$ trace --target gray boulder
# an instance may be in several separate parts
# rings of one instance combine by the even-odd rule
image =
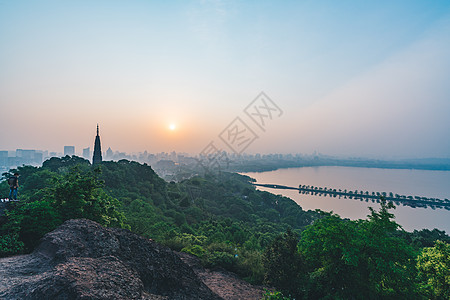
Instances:
[[[0,299],[223,299],[208,288],[190,267],[186,264],[170,249],[123,229],[105,228],[89,219],[68,220],[54,231],[45,235],[40,244],[32,254],[8,258],[0,260]]]

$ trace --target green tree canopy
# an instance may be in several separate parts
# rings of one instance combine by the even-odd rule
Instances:
[[[125,217],[118,209],[119,203],[116,199],[108,195],[102,188],[104,184],[99,178],[101,170],[98,168],[84,172],[77,166],[71,168],[69,172],[59,177],[56,177],[53,184],[47,191],[45,199],[54,205],[60,214],[63,220],[82,218],[90,219],[99,223],[105,226],[120,227],[124,226]]]
[[[393,219],[393,215],[388,210],[394,206],[382,202],[380,211],[371,210],[368,220],[353,221],[340,219],[337,215],[331,215],[317,221],[303,232],[299,247],[302,254],[306,260],[310,280],[308,289],[310,298],[317,298],[330,297],[342,299],[354,298],[359,299],[369,299],[375,297],[379,299],[397,298],[406,299],[414,293],[414,278],[415,274],[413,264],[415,254],[411,246],[394,234],[399,226]]]
[[[288,229],[287,232],[281,235],[277,236],[264,252],[263,257],[263,265],[265,269],[264,279],[266,284],[277,287],[282,292],[286,295],[291,295],[299,298],[303,293],[302,282],[305,279],[301,277],[304,272],[304,264],[301,256],[297,248],[298,236],[292,230]]]
[[[435,246],[433,247],[427,247],[422,250],[418,257],[417,262],[418,276],[420,283],[420,289],[429,299],[450,299],[450,244],[442,241],[436,241]]]

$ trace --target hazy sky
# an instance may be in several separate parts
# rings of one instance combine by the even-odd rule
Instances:
[[[251,153],[310,153],[316,150],[326,154],[351,156],[386,157],[450,157],[450,1],[181,1],[36,1],[0,0],[0,109],[3,127],[0,131],[0,149],[45,149],[62,152],[64,145],[75,145],[77,152],[87,146],[93,147],[96,125],[100,124],[103,148],[131,152],[184,151],[197,154],[212,140],[217,147],[229,150],[219,136],[237,116],[259,137],[245,149]],[[274,112],[272,121],[265,117],[264,131],[243,112],[261,91],[265,92],[283,113]]]

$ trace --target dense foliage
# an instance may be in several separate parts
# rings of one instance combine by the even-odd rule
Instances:
[[[373,297],[378,299],[389,298],[401,298],[405,299],[414,292],[414,264],[415,254],[411,246],[399,238],[392,236],[398,226],[392,219],[393,215],[388,212],[390,205],[383,204],[379,212],[372,210],[368,220],[350,221],[342,221],[337,215],[330,215],[320,220],[303,232],[299,247],[300,251],[305,258],[309,280],[306,290],[308,298],[322,298],[326,296],[343,299],[353,298],[366,299]]]
[[[450,299],[450,244],[441,241],[437,241],[434,247],[427,247],[422,250],[418,257],[417,265],[420,282],[419,288],[429,299]]]
[[[10,210],[7,214],[7,219],[2,222],[0,230],[7,240],[1,239],[0,255],[11,254],[23,251],[31,251],[37,244],[40,238],[46,233],[54,229],[66,220],[77,218],[87,218],[95,221],[105,226],[111,226],[129,228],[124,222],[125,218],[122,212],[118,210],[119,204],[118,200],[110,196],[102,189],[103,181],[99,179],[101,169],[83,168],[79,166],[72,166],[64,169],[59,172],[53,172],[46,168],[36,168],[27,166],[19,168],[20,173],[24,175],[21,181],[21,192],[20,196],[23,200],[18,203],[11,204]]]
[[[70,218],[88,218],[107,226],[126,228],[177,250],[197,255],[207,267],[222,267],[237,273],[251,282],[268,284],[281,292],[271,291],[264,296],[268,299],[286,299],[291,296],[300,299],[366,299],[420,298],[447,299],[449,284],[449,238],[443,231],[435,230],[405,232],[394,222],[390,204],[383,204],[378,212],[371,209],[367,220],[349,221],[330,213],[304,211],[291,199],[256,190],[250,183],[252,178],[231,173],[223,173],[216,176],[194,177],[178,183],[164,181],[147,165],[129,161],[105,162],[94,168],[84,158],[68,157],[48,159],[40,168],[27,166],[19,167],[20,179],[20,202],[9,204],[0,221],[0,257],[31,251],[42,236]],[[9,189],[5,180],[0,185],[0,196],[5,199]]]

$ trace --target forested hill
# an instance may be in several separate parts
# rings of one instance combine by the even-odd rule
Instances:
[[[221,266],[237,272],[252,281],[261,282],[263,275],[260,268],[261,251],[278,235],[292,227],[298,233],[320,215],[315,212],[305,212],[291,199],[256,190],[250,183],[251,178],[232,173],[224,173],[215,177],[195,177],[179,183],[167,183],[156,174],[149,165],[126,160],[115,162],[103,162],[100,167],[92,167],[88,161],[75,156],[74,157],[52,158],[44,162],[42,167],[23,166],[18,169],[20,176],[20,201],[2,226],[3,232],[7,233],[3,250],[3,255],[18,253],[22,251],[31,251],[41,237],[68,219],[81,218],[88,218],[107,226],[128,228],[137,233],[167,245],[176,250],[181,250],[201,256],[208,266]],[[1,184],[1,198],[6,197],[9,189],[5,180]],[[236,256],[241,258],[237,264]],[[249,265],[242,267],[241,262]],[[257,263],[250,263],[253,258]]]
[[[417,298],[448,299],[450,287],[450,254],[449,237],[440,230],[425,230],[409,233],[400,229],[391,212],[392,206],[383,203],[380,211],[371,210],[367,220],[346,221],[331,213],[304,211],[291,199],[256,190],[251,183],[251,178],[233,173],[224,173],[214,176],[196,177],[177,183],[164,181],[147,165],[131,161],[105,162],[95,167],[81,157],[67,157],[49,159],[40,167],[24,166],[3,175],[5,180],[14,171],[20,172],[20,202],[8,204],[9,211],[0,218],[0,257],[33,251],[41,237],[69,219],[87,218],[108,227],[125,228],[170,247],[199,257],[206,267],[221,267],[234,272],[251,282],[268,284],[297,299],[319,299],[323,298],[356,299],[374,297],[378,299],[407,298],[412,295]],[[4,179],[0,185],[0,197],[5,198],[10,190]],[[436,269],[435,265],[446,267]]]

